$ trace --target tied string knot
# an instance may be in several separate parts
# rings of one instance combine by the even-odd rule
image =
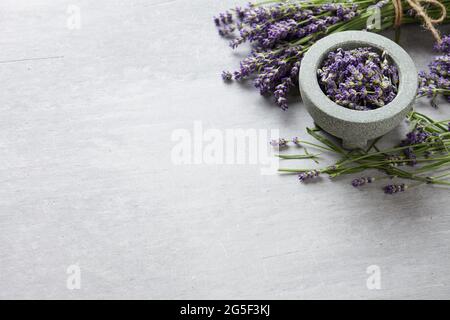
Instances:
[[[446,18],[447,12],[445,6],[438,0],[405,0],[416,13],[417,15],[421,17],[424,22],[425,28],[429,30],[438,43],[442,42],[439,32],[435,27],[435,25],[440,23]],[[395,12],[395,20],[394,24],[396,28],[399,28],[402,23],[403,15],[402,0],[392,0]],[[440,8],[441,14],[439,18],[434,19],[429,16],[424,8],[421,3],[433,5]]]

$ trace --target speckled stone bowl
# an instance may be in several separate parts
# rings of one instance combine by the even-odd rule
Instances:
[[[342,138],[344,149],[366,148],[368,140],[382,136],[396,127],[411,109],[416,95],[418,83],[418,76],[414,63],[408,54],[398,45],[385,37],[373,33],[362,31],[347,31],[334,34],[321,39],[308,50],[302,61],[299,76],[300,91],[304,104],[317,125],[334,136]],[[317,70],[321,65],[328,53],[340,48],[347,50],[366,46],[373,47],[386,52],[391,61],[396,64],[399,72],[399,90],[393,101],[383,107],[374,110],[364,111],[351,110],[337,104],[327,97],[320,87],[317,75]]]

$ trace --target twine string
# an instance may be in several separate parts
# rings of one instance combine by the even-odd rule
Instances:
[[[406,1],[416,13],[416,14],[420,16],[424,22],[425,28],[429,30],[438,43],[441,43],[441,37],[439,31],[435,27],[435,25],[440,23],[446,18],[447,12],[445,6],[438,0],[406,0]],[[402,0],[392,0],[393,6],[394,6],[395,16],[394,27],[398,28],[401,26],[403,18]],[[421,3],[426,3],[440,8],[441,14],[439,18],[434,19],[429,16],[424,8]]]

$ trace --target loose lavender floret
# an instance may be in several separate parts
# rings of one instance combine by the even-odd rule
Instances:
[[[370,110],[385,106],[395,98],[398,90],[399,80],[398,69],[388,58],[385,52],[380,55],[374,48],[368,47],[364,47],[351,50],[344,50],[341,48],[329,53],[322,66],[318,71],[318,79],[324,93],[333,101],[342,106],[355,110]]]
[[[396,185],[388,185],[384,187],[384,192],[387,194],[393,194],[406,191],[407,189],[407,185],[403,183],[402,184]]]
[[[363,177],[355,179],[352,182],[352,186],[355,187],[359,187],[365,185],[367,183],[371,183],[375,181],[375,178],[371,177]]]
[[[298,137],[294,137],[293,139],[292,137],[292,143],[293,143],[298,146],[300,145],[300,139]],[[450,128],[450,124],[449,122],[449,126]]]
[[[406,163],[411,166],[415,166],[417,164],[416,155],[413,148],[415,145],[423,143],[430,137],[430,133],[426,132],[423,127],[420,126],[416,127],[410,132],[406,135],[406,139],[401,142],[401,146],[411,146],[411,147],[404,149],[403,152],[405,156],[409,161]]]
[[[286,147],[288,143],[288,140],[284,139],[285,138],[281,138],[277,140],[274,139],[270,141],[270,144],[274,147],[280,147],[278,148]]]
[[[231,72],[227,71],[223,71],[222,74],[222,79],[227,82],[232,80],[232,78],[233,76]]]
[[[303,172],[298,175],[298,179],[302,182],[304,182],[311,179],[318,177],[320,175],[320,171],[316,170],[314,170],[307,172]]]

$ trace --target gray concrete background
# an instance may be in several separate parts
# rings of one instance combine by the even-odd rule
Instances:
[[[2,0],[0,4],[0,79],[2,84],[0,112],[0,298],[137,298],[160,299],[229,298],[288,299],[319,298],[450,298],[450,221],[448,188],[419,187],[394,197],[383,195],[378,184],[357,191],[349,185],[352,177],[303,185],[294,176],[262,175],[258,165],[174,165],[171,160],[172,134],[178,128],[192,129],[195,120],[201,120],[205,128],[230,129],[279,129],[282,136],[305,135],[304,127],[313,124],[301,103],[294,101],[285,113],[261,97],[249,86],[225,85],[219,77],[221,70],[236,67],[245,50],[232,51],[216,33],[210,16],[235,4],[234,0],[221,1],[105,0],[90,1]],[[432,40],[428,33],[416,26],[404,28],[402,44],[421,70],[430,59]],[[369,290],[366,285],[368,266],[377,265],[381,273],[381,290]],[[70,4],[81,8],[81,29],[72,30],[66,26]],[[68,267],[78,265],[81,271],[81,289],[67,289]],[[417,109],[438,118],[450,118],[450,105],[444,103],[439,110],[432,110],[425,101]],[[401,138],[404,127],[391,133],[387,139],[392,144]]]

